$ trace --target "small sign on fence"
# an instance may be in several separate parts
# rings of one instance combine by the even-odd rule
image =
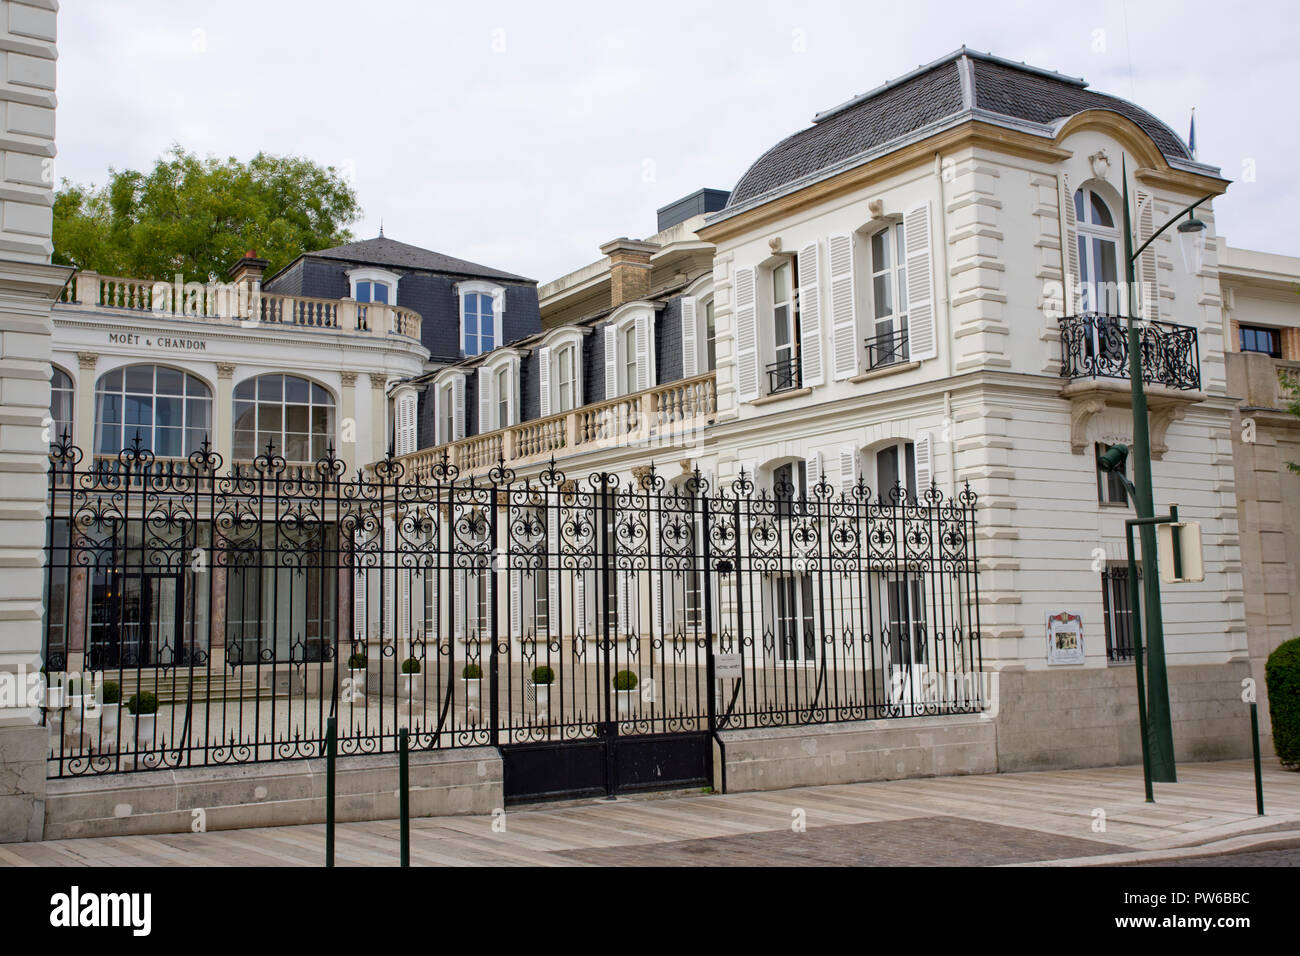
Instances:
[[[743,677],[743,670],[742,655],[738,653],[720,653],[715,656],[715,677],[719,679],[739,679]]]

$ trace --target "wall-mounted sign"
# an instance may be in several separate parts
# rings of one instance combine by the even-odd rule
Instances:
[[[159,351],[206,351],[206,341],[202,339],[166,335],[154,336],[138,333],[112,332],[107,335],[109,344],[130,346]]]
[[[1047,660],[1049,665],[1074,664],[1083,664],[1085,660],[1082,619],[1078,612],[1068,611],[1047,614]]]

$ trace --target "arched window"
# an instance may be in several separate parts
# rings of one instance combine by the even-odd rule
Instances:
[[[1085,187],[1078,190],[1074,197],[1083,306],[1084,310],[1113,316],[1119,314],[1118,271],[1118,251],[1119,233],[1114,215],[1106,201],[1096,190]]]
[[[95,453],[99,455],[115,455],[125,447],[130,447],[138,434],[142,445],[159,457],[183,458],[199,448],[211,432],[212,410],[211,392],[201,380],[178,369],[151,365],[134,365],[113,370],[101,376],[96,386]]]
[[[73,425],[74,386],[71,377],[58,367],[54,367],[51,383],[50,432],[50,441],[52,445],[62,440],[65,433],[71,441]]]
[[[291,375],[269,374],[242,381],[234,390],[234,431],[233,456],[239,460],[250,460],[266,452],[269,443],[274,452],[293,462],[309,462],[324,457],[334,437],[334,402],[327,389],[306,379]]]

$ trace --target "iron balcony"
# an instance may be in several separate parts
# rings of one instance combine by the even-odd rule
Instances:
[[[1067,379],[1096,378],[1129,379],[1129,345],[1127,321],[1124,317],[1092,313],[1059,318],[1062,352],[1062,377]],[[1138,324],[1143,382],[1179,390],[1199,390],[1201,386],[1198,335],[1194,327],[1156,321],[1140,320]]]

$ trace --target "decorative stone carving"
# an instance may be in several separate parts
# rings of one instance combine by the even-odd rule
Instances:
[[[869,200],[868,205],[869,216],[874,220],[884,218],[884,206],[883,199],[878,199]]]
[[[232,363],[218,363],[217,368],[218,378],[227,380],[232,379],[236,366]]]
[[[1087,434],[1088,424],[1094,416],[1105,410],[1107,402],[1098,398],[1085,398],[1073,400],[1071,407],[1071,447],[1074,454],[1083,454],[1088,446]]]
[[[641,465],[633,468],[632,473],[637,482],[643,484],[648,480],[653,473],[653,468],[649,465]]]
[[[1185,405],[1172,403],[1149,410],[1150,448],[1151,454],[1154,459],[1161,460],[1168,449],[1167,434],[1169,426],[1185,417],[1186,409]]]
[[[89,352],[78,352],[77,355],[80,369],[91,369],[95,368],[99,357],[99,353]]]
[[[770,251],[774,254],[780,254],[782,247],[782,239],[778,236],[769,238],[768,243]]]
[[[1106,180],[1110,167],[1110,160],[1104,147],[1088,157],[1093,173],[1097,178]]]
[[[345,387],[351,387],[355,385],[358,375],[358,373],[351,371],[343,371],[341,374],[341,384]]]

